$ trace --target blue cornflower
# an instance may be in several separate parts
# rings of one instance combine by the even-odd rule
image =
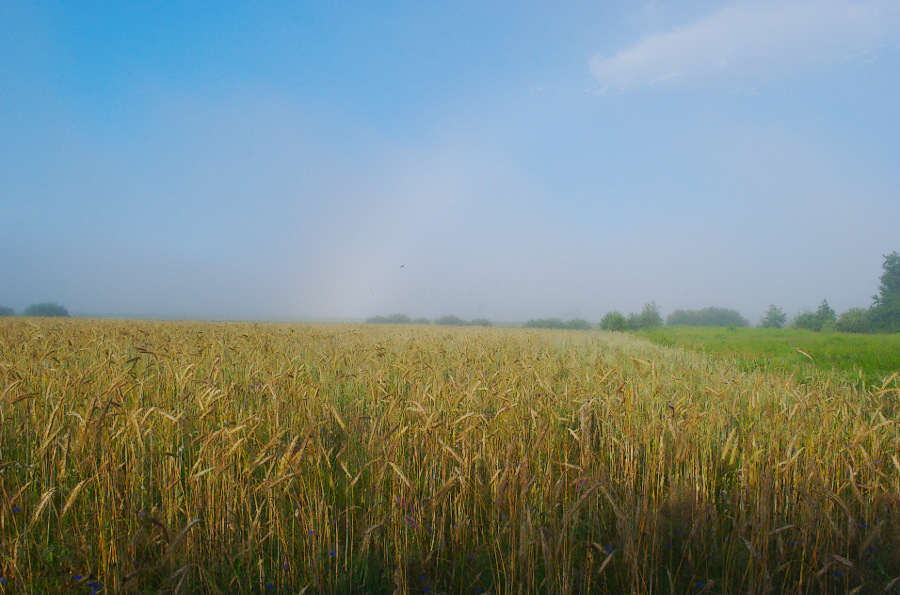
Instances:
[[[332,557],[336,556],[336,551],[334,550],[330,550],[329,552],[329,556],[333,556]]]
[[[6,578],[4,577],[0,577],[0,585],[5,585],[6,583]]]
[[[275,588],[275,587],[274,583],[270,582],[266,586],[268,590],[274,590]]]
[[[606,545],[608,546],[605,546],[604,550],[611,553],[612,552],[614,551],[614,547],[610,545]]]
[[[11,509],[13,513],[17,513],[21,512],[21,507],[19,506],[15,506]]]
[[[697,584],[698,587],[703,587],[704,585],[703,581],[698,581]]]

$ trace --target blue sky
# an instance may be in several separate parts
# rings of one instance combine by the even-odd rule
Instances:
[[[217,318],[359,318],[398,312],[433,318],[446,314],[513,322],[542,317],[600,319],[607,310],[636,311],[653,299],[665,315],[678,308],[733,307],[755,323],[773,302],[792,316],[827,299],[836,311],[872,303],[884,255],[900,247],[900,4],[894,0],[635,2],[309,2],[221,3],[7,2],[0,9],[0,303],[19,311],[32,302],[57,301],[74,313]]]

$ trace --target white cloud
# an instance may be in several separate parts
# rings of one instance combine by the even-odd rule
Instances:
[[[900,33],[900,3],[895,0],[873,0],[862,2],[843,0],[820,0],[801,2],[768,2],[760,4],[743,3],[722,9],[707,17],[688,25],[648,37],[610,57],[595,55],[590,62],[591,71],[601,83],[619,89],[666,82],[718,79],[740,83],[787,74],[826,63],[841,62],[858,56],[865,60],[886,40]]]

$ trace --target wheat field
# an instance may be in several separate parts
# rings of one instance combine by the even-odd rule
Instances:
[[[900,394],[888,384],[868,391],[827,370],[798,380],[785,373],[748,371],[736,361],[667,348],[619,333],[488,328],[12,319],[0,320],[0,592],[369,593],[577,593],[900,592]]]

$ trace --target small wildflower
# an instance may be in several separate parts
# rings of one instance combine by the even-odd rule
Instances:
[[[270,582],[267,585],[267,589],[270,590],[274,590],[275,588],[275,587],[274,583]]]
[[[605,551],[610,553],[614,551],[614,547],[612,545],[608,545],[604,547],[604,549]]]
[[[330,550],[329,552],[329,556],[334,557],[336,556],[336,551],[334,550]]]
[[[698,581],[697,584],[697,586],[702,588],[704,585],[703,581]]]
[[[21,512],[21,507],[19,506],[15,506],[11,509],[13,513],[17,513]]]
[[[842,578],[842,573],[839,571],[835,571],[835,574],[836,578]]]
[[[80,574],[76,574],[73,576],[73,580],[76,581],[80,581],[82,578]]]
[[[0,585],[5,585],[6,583],[6,578],[4,577],[0,577]]]

